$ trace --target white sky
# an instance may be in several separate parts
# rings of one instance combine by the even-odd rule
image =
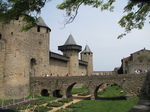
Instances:
[[[71,33],[75,40],[77,44],[82,46],[82,50],[84,49],[86,44],[88,44],[90,48],[93,53],[93,65],[94,71],[110,71],[114,70],[115,67],[120,67],[121,65],[121,60],[122,58],[130,56],[131,53],[135,52],[144,48],[144,47],[149,50],[150,50],[150,28],[149,19],[147,20],[143,29],[141,30],[134,30],[126,36],[121,39],[117,39],[118,35],[124,32],[124,29],[119,26],[118,22],[123,15],[124,15],[123,10],[123,9],[127,2],[127,0],[117,0],[117,3],[115,3],[115,8],[114,12],[105,11],[101,12],[99,8],[93,8],[89,6],[82,6],[79,8],[79,12],[76,18],[73,23],[69,24],[63,29],[63,22],[65,19],[64,14],[65,16],[65,11],[58,10],[56,7],[58,4],[62,2],[62,0],[52,0],[51,2],[47,3],[45,7],[42,9],[41,16],[44,20],[47,25],[51,28],[50,39],[50,50],[57,53],[62,54],[59,50],[58,52],[58,46],[63,45],[67,39],[70,34]]]

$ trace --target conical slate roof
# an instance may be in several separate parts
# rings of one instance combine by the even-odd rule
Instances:
[[[70,34],[64,45],[77,45],[72,35]]]
[[[88,45],[86,45],[85,48],[81,53],[92,53]]]
[[[50,29],[45,23],[42,17],[38,17],[37,24],[38,26],[42,26]]]

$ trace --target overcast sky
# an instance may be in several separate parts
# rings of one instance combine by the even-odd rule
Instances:
[[[52,0],[51,2],[47,3],[45,7],[42,9],[41,16],[44,20],[47,25],[51,28],[50,39],[50,50],[57,53],[62,54],[59,50],[58,52],[58,46],[63,45],[71,33],[77,44],[82,46],[82,50],[84,49],[86,44],[88,45],[93,53],[93,65],[94,71],[110,71],[114,70],[115,67],[120,67],[121,65],[121,59],[130,56],[130,54],[142,49],[145,47],[146,49],[150,50],[150,25],[148,19],[145,24],[144,28],[141,30],[134,30],[126,36],[121,39],[117,39],[118,35],[124,32],[124,29],[119,26],[118,22],[123,15],[124,15],[123,10],[124,6],[127,4],[127,0],[116,0],[119,2],[115,3],[115,8],[114,12],[105,11],[101,12],[98,8],[96,9],[89,6],[82,6],[79,8],[79,12],[76,18],[73,23],[69,24],[63,29],[63,23],[65,19],[64,14],[65,16],[65,11],[58,10],[56,7],[58,4],[62,2],[62,0]]]

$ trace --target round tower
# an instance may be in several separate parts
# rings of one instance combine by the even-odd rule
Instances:
[[[78,71],[79,73],[79,61],[78,54],[81,50],[82,48],[79,44],[78,46],[74,40],[73,36],[70,34],[67,40],[64,45],[60,46],[58,46],[58,50],[61,50],[62,51],[64,56],[68,56],[70,59],[70,61],[68,63],[68,73],[69,73],[73,76],[79,75]]]
[[[93,73],[93,54],[90,49],[88,45],[86,45],[85,48],[81,53],[81,60],[88,62],[87,70],[87,74],[91,73],[92,71]]]
[[[42,18],[40,16],[38,19],[37,27],[34,27],[27,31],[21,33],[21,29],[25,24],[26,26],[26,22],[22,21],[23,17],[20,17],[15,20],[11,20],[10,24],[3,25],[5,24],[0,23],[0,56],[2,57],[0,60],[0,66],[2,66],[0,70],[0,78],[1,76],[0,83],[2,84],[0,87],[0,98],[9,99],[13,99],[22,98],[29,95],[30,91],[30,76],[42,76],[42,73],[48,72],[49,66],[49,35],[51,30],[50,29],[44,22]]]

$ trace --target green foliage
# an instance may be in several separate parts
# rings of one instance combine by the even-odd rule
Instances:
[[[138,99],[139,98],[132,98],[134,99],[124,100],[81,100],[83,101],[76,103],[78,104],[82,104],[82,106],[78,108],[74,108],[74,111],[77,112],[94,112],[92,111],[97,112],[128,112],[136,103],[137,105]]]
[[[87,90],[86,90],[83,92],[78,94],[78,96],[86,96],[90,94],[91,93]]]
[[[134,3],[130,1],[129,1],[127,6],[124,7],[124,12],[127,12],[127,15],[126,15],[121,18],[119,22],[118,22],[121,27],[125,28],[125,32],[127,33],[124,33],[118,36],[118,38],[122,38],[124,36],[126,36],[124,35],[128,33],[133,29],[142,29],[144,25],[145,21],[148,16],[150,16],[149,14],[150,10],[150,4],[146,3]]]
[[[51,97],[39,96],[35,94],[31,94],[26,98],[34,98],[32,97],[39,99],[43,99],[38,102],[43,102],[43,103],[51,101],[57,99],[56,97]]]
[[[33,110],[37,110],[37,112],[40,112],[42,109],[42,112],[48,112],[46,111],[53,109],[46,106],[38,106]]]
[[[59,101],[57,102],[68,103],[74,100],[71,98],[63,98],[59,100],[57,100]]]
[[[71,92],[72,94],[76,94],[81,93],[87,90],[87,87],[83,85],[82,88],[73,88]]]
[[[123,92],[124,93],[120,92],[124,90],[120,87],[118,86],[110,86],[108,87],[104,90],[98,92],[98,97],[104,97],[104,98],[108,97],[106,98],[111,97],[121,97],[127,95],[125,94],[127,93]]]
[[[48,105],[46,106],[55,107],[59,107],[63,105],[65,103],[59,102],[50,102],[46,104]]]
[[[24,27],[20,30],[22,31],[26,31],[33,27],[37,25],[36,23],[38,14],[45,5],[48,2],[52,0],[8,0],[6,1],[0,0],[0,21],[1,21],[6,24],[10,22],[11,20],[15,20],[21,16],[23,16],[27,14],[31,16],[26,16],[22,19],[27,22],[27,25],[23,26]],[[121,38],[131,31],[133,29],[141,29],[144,27],[145,21],[150,16],[149,11],[150,13],[150,3],[148,2],[134,2],[131,0],[129,0],[127,5],[124,8],[124,12],[128,13],[127,14],[121,18],[119,22],[118,22],[121,27],[125,28],[125,32],[119,35],[118,38]],[[73,22],[78,13],[78,10],[81,5],[90,6],[94,7],[95,8],[99,8],[102,10],[100,11],[106,10],[113,11],[114,8],[113,3],[116,1],[114,0],[64,0],[61,4],[57,5],[57,8],[61,10],[65,10],[67,15],[69,19],[66,21],[64,25]]]
[[[114,0],[108,0],[108,2],[104,2],[104,0],[64,0],[64,2],[63,2],[56,7],[59,9],[64,10],[66,11],[66,15],[69,17],[68,22],[67,20],[65,24],[67,24],[73,22],[78,13],[78,10],[79,8],[82,4],[86,6],[91,6],[95,8],[101,7],[102,12],[104,10],[108,10],[113,11],[114,7],[114,6],[111,5],[116,1]]]
[[[41,9],[42,8],[44,7],[46,2],[50,0],[5,0],[7,1],[0,0],[0,21],[1,21],[5,24],[11,23],[10,22],[11,20],[15,20],[22,16],[27,15],[33,15],[31,16],[26,16],[22,19],[27,22],[27,26],[26,24],[22,29],[22,31],[26,31],[31,28],[35,26],[36,26],[37,14],[40,13]],[[34,17],[33,14],[36,14]]]
[[[67,108],[79,108],[83,106],[83,104],[81,103],[72,103],[72,104],[67,106]]]
[[[125,32],[119,35],[118,38],[119,39],[126,35],[127,33],[131,32],[132,29],[142,29],[144,25],[144,23],[147,17],[150,17],[149,13],[150,11],[150,4],[147,2],[136,2],[128,1],[128,3],[124,8],[124,12],[128,13],[126,14],[128,15],[123,16],[118,23],[121,27],[125,28]],[[65,1],[56,7],[59,9],[64,10],[66,11],[66,15],[70,18],[66,22],[65,24],[72,23],[76,16],[77,16],[79,7],[83,4],[83,5],[87,5],[91,6],[95,8],[99,8],[102,10],[100,11],[106,10],[113,11],[114,8],[113,3],[116,1],[114,0],[106,0],[108,1],[102,0],[65,0]]]
[[[74,112],[73,109],[69,108],[62,108],[56,111],[57,112]]]
[[[0,99],[0,103],[1,105],[3,101],[4,105],[5,103],[9,103],[13,101],[13,99],[10,99],[6,100]]]

